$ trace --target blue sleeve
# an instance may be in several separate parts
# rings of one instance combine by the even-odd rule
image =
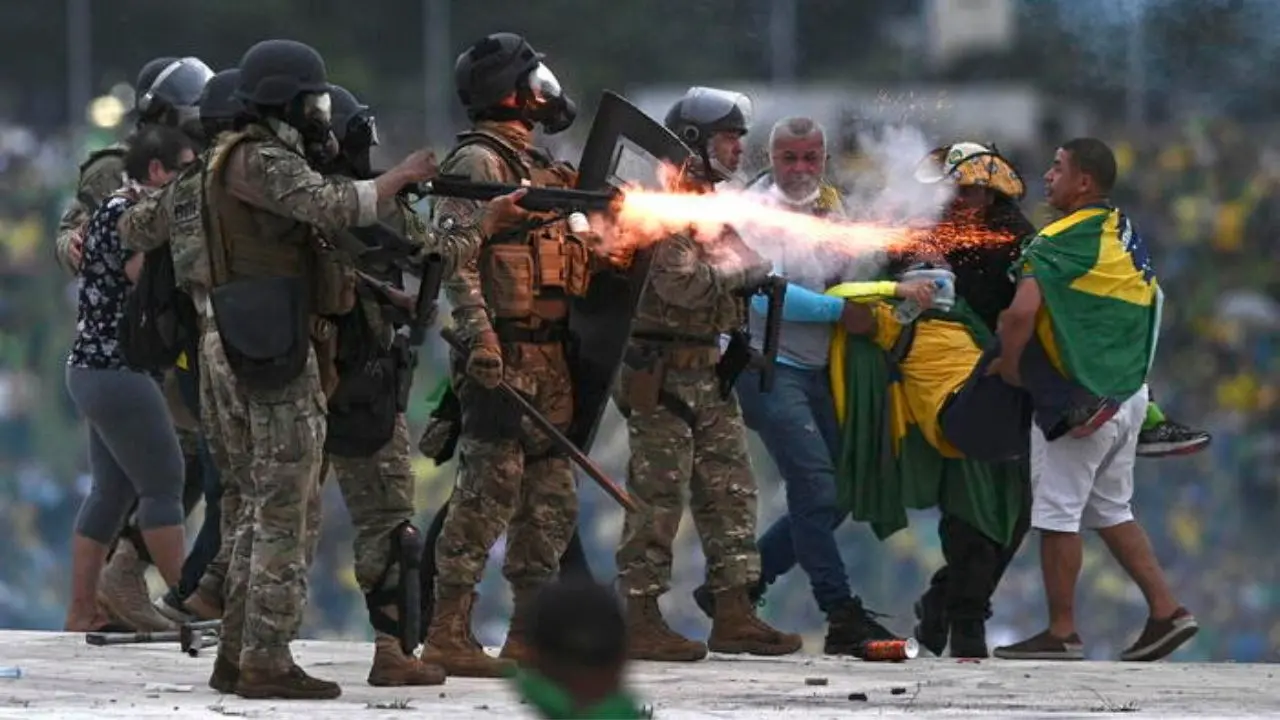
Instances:
[[[839,321],[844,307],[844,300],[815,292],[790,283],[786,287],[783,311],[783,320],[790,322],[801,322],[833,324]],[[762,295],[752,297],[752,308],[762,315],[767,314],[768,298]]]

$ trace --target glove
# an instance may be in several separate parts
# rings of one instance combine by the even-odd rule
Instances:
[[[470,351],[466,365],[466,373],[484,387],[490,389],[496,388],[503,379],[503,361],[501,349],[495,334],[490,332],[482,334]]]

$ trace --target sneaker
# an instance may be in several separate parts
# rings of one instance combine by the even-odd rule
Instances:
[[[1061,437],[1083,438],[1092,434],[1118,412],[1121,404],[1112,399],[1103,397],[1094,399],[1083,405],[1072,406],[1053,427],[1045,431],[1046,440],[1051,442]]]
[[[1198,633],[1198,625],[1195,618],[1186,608],[1179,607],[1170,617],[1162,620],[1149,618],[1140,637],[1120,655],[1123,661],[1153,661],[1166,657]]]
[[[947,645],[949,623],[940,593],[934,593],[928,590],[914,605],[914,612],[918,621],[913,632],[919,643],[935,656],[941,657]]]
[[[1212,436],[1207,432],[1195,430],[1170,420],[1166,420],[1157,425],[1142,430],[1139,436],[1136,453],[1143,457],[1158,457],[1187,455],[1201,451],[1211,443]]]
[[[996,647],[992,653],[996,658],[1014,660],[1084,660],[1083,644],[1078,634],[1074,633],[1066,638],[1059,638],[1052,635],[1047,630],[1035,636],[1009,646]]]

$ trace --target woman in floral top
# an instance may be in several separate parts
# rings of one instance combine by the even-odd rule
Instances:
[[[195,157],[189,140],[180,131],[160,126],[145,126],[130,139],[125,165],[130,180],[123,189],[110,197],[93,214],[86,229],[80,272],[76,336],[67,361],[66,382],[70,395],[89,423],[89,460],[94,483],[77,516],[73,541],[72,596],[66,617],[66,631],[127,630],[111,625],[96,603],[98,577],[112,540],[117,536],[136,500],[138,520],[146,546],[162,576],[170,586],[177,584],[185,551],[183,495],[184,461],[161,388],[155,377],[128,368],[117,341],[127,296],[142,267],[142,256],[124,247],[117,228],[121,216],[148,188],[160,187]]]

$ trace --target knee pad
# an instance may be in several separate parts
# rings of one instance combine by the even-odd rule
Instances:
[[[397,637],[405,654],[412,655],[423,638],[423,614],[424,602],[421,577],[421,564],[425,544],[422,534],[410,521],[406,520],[396,527],[390,535],[391,551],[388,564],[375,588],[365,595],[371,625],[378,631]],[[399,580],[396,585],[388,587],[385,581],[392,565],[399,567]],[[383,611],[383,606],[396,604],[398,618],[392,618]]]

